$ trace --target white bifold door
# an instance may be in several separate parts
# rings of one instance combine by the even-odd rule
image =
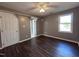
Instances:
[[[13,14],[11,13],[0,12],[0,29],[1,35],[2,47],[6,47],[14,44],[18,42],[19,40],[19,26],[17,17]]]

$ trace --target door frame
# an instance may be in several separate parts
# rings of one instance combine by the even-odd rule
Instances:
[[[30,28],[31,38],[36,37],[37,33],[37,18],[35,17],[31,17],[30,24]],[[34,34],[36,35],[32,36],[33,34],[33,29],[32,31],[33,27],[33,25],[34,21],[36,25],[35,26],[35,33]]]

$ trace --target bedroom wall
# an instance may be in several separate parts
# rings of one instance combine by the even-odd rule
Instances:
[[[75,8],[61,12],[47,16],[48,17],[44,17],[45,20],[44,25],[44,34],[45,34],[57,37],[68,39],[76,41],[79,41],[79,7],[77,7]],[[58,19],[59,21],[58,16],[60,15],[70,13],[72,12],[74,14],[73,17],[73,33],[68,33],[58,32]]]
[[[18,15],[19,26],[20,36],[20,41],[25,39],[30,38],[30,21],[29,17],[25,16],[20,16]]]
[[[37,35],[43,34],[43,30],[44,20],[43,18],[39,18],[37,21]]]

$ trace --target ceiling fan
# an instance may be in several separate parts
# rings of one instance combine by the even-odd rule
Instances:
[[[53,8],[57,8],[59,6],[57,5],[50,5],[50,3],[48,2],[38,2],[34,4],[33,7],[32,7],[25,11],[29,11],[35,9],[37,9],[41,12],[39,13],[44,12],[48,9]]]

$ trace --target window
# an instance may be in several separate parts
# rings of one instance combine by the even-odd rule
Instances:
[[[72,30],[72,13],[70,14],[63,15],[59,17],[59,32],[70,32],[71,34]]]

